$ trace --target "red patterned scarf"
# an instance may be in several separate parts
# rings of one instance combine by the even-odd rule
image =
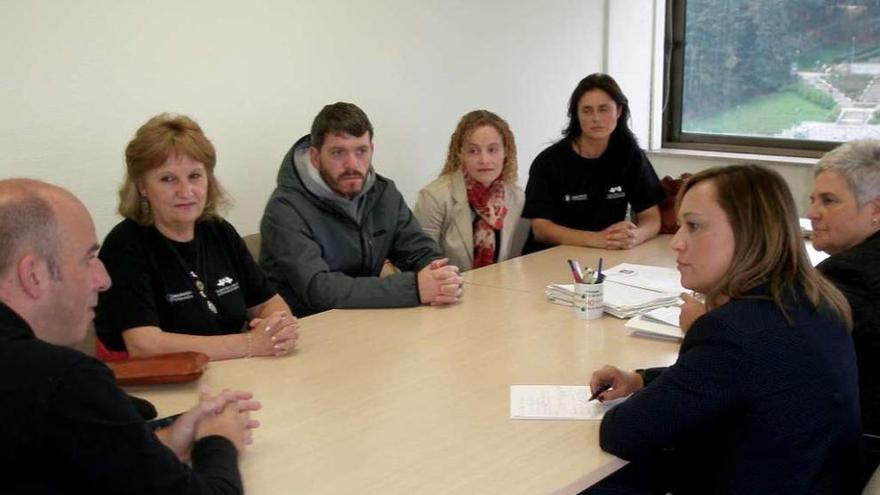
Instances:
[[[495,240],[495,230],[502,231],[505,217],[508,211],[504,201],[504,183],[501,177],[492,182],[488,188],[469,176],[464,168],[462,168],[463,175],[467,191],[468,202],[472,209],[477,213],[478,217],[474,227],[474,257],[473,268],[477,268],[494,263],[497,248]]]

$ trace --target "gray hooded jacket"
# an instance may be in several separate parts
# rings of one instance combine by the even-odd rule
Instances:
[[[311,137],[307,135],[297,141],[283,159],[277,178],[277,186],[267,203],[260,227],[262,239],[260,263],[295,315],[303,316],[334,308],[405,307],[419,305],[416,272],[443,255],[434,241],[425,235],[392,181],[377,174],[371,168],[362,192],[352,200],[339,197],[326,186],[309,162],[308,151]],[[390,259],[402,272],[382,279],[378,277],[385,259]]]

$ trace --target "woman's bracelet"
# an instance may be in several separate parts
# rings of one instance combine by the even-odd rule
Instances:
[[[252,346],[253,344],[252,339],[253,341],[252,332],[248,331],[246,334],[247,342],[246,354],[245,357],[249,358],[253,357],[252,351],[253,347]]]

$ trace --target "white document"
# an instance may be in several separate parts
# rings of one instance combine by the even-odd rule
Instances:
[[[656,307],[659,305],[667,305],[675,303],[678,299],[680,292],[671,292],[663,293],[618,283],[612,280],[606,280],[604,290],[604,304],[615,309],[643,309],[649,307]]]
[[[665,324],[647,319],[644,315],[633,317],[624,326],[633,330],[632,335],[665,340],[679,341],[684,338],[684,333],[679,327]]]
[[[607,279],[618,283],[659,292],[680,294],[686,290],[680,285],[680,274],[676,269],[656,266],[622,263],[602,272]]]
[[[816,266],[830,256],[829,254],[815,249],[812,244],[812,242],[806,242],[805,246],[807,253],[812,265]]]
[[[585,386],[543,385],[511,385],[510,390],[510,419],[519,419],[552,420],[601,420],[605,412],[626,399],[624,398],[603,402],[597,400],[589,401],[591,394],[589,387]]]
[[[811,220],[807,218],[799,218],[799,223],[803,236],[808,239],[812,237],[813,231]]]
[[[654,309],[643,314],[642,317],[647,320],[654,321],[675,327],[679,327],[680,320],[681,308],[677,306],[672,306],[668,307],[665,307]]]

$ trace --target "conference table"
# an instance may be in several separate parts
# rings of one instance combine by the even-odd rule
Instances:
[[[262,422],[240,463],[247,493],[254,495],[364,493],[376,494],[577,493],[625,465],[624,461],[600,450],[598,443],[599,421],[532,421],[509,419],[509,386],[524,384],[585,385],[593,371],[608,362],[629,369],[672,364],[677,355],[678,343],[631,336],[621,320],[606,315],[595,321],[575,320],[571,308],[548,302],[543,289],[550,282],[572,283],[566,258],[594,267],[601,255],[607,268],[622,262],[671,266],[675,263],[665,235],[625,252],[561,246],[465,273],[464,302],[445,307],[329,311],[301,319],[301,338],[294,354],[280,358],[254,358],[212,362],[197,383],[127,388],[131,394],[151,400],[163,416],[183,411],[195,404],[200,386],[251,390],[264,407],[253,415]]]

